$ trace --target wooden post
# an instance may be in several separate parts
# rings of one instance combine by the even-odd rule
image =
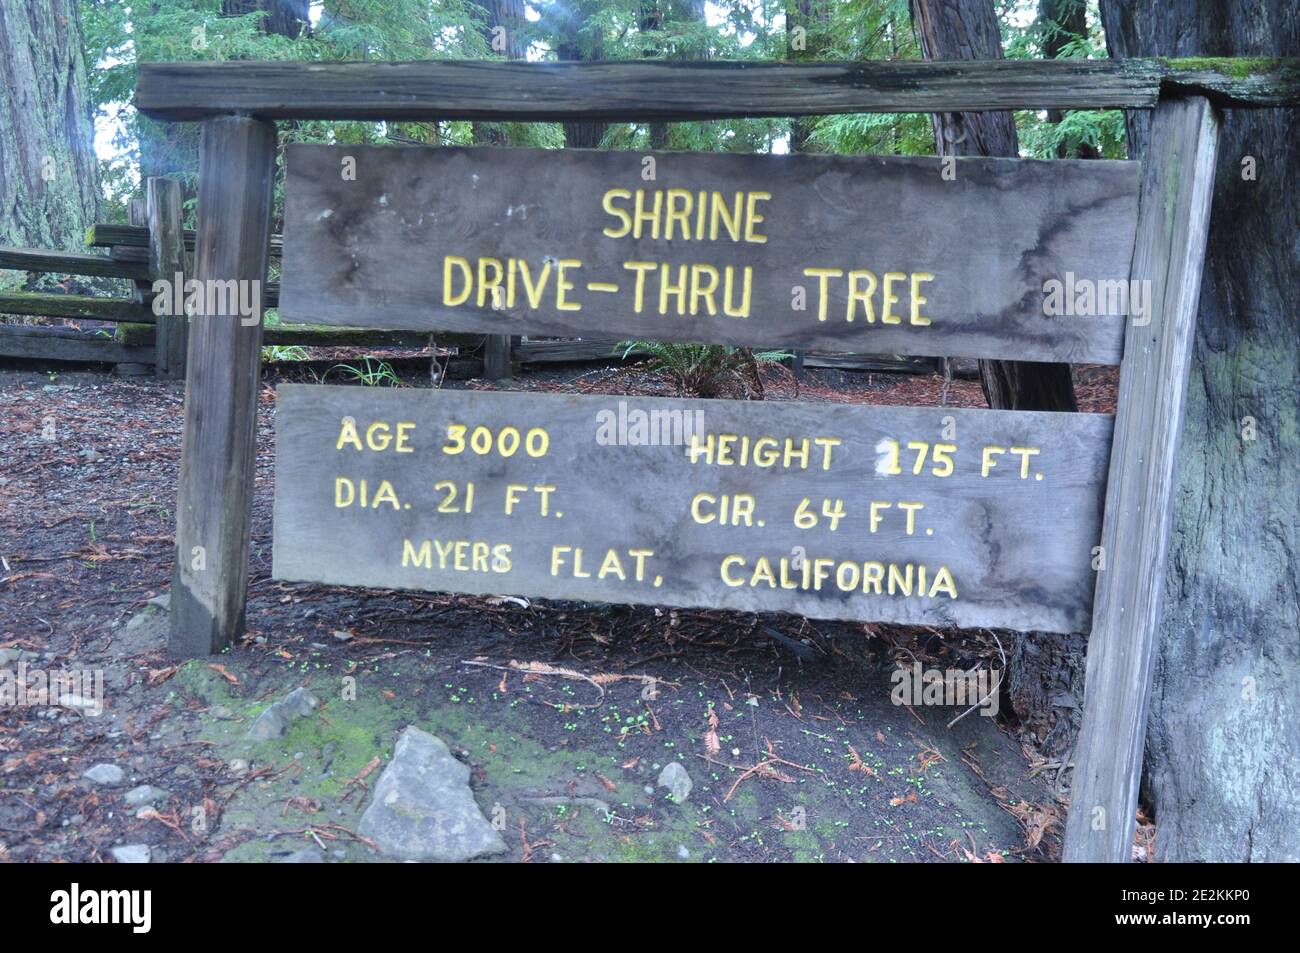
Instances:
[[[1132,317],[1127,325],[1106,497],[1101,556],[1087,656],[1085,710],[1077,748],[1063,859],[1073,862],[1127,862],[1130,858],[1151,683],[1152,661],[1159,631],[1168,543],[1176,484],[1176,463],[1185,402],[1216,161],[1218,122],[1206,98],[1160,102],[1153,115],[1150,143],[1144,165],[1131,278],[1150,283],[1149,324]]]
[[[148,224],[147,202],[145,196],[137,196],[129,200],[127,208],[129,222],[133,226],[147,228]],[[152,286],[152,279],[134,279],[132,297],[136,303],[145,303]],[[119,246],[115,246],[110,249],[110,257],[120,260],[130,260],[134,250]]]
[[[246,296],[251,282],[258,281],[257,320],[248,324],[226,298],[224,305],[212,294],[192,317],[188,347],[183,447],[178,484],[176,558],[171,597],[171,652],[188,658],[220,651],[242,634],[247,583],[256,443],[256,413],[260,379],[261,289],[266,280],[276,151],[275,124],[236,115],[207,120],[202,129],[198,232],[194,273],[206,289],[234,280]]]
[[[512,338],[508,335],[486,335],[483,347],[484,377],[489,380],[506,380],[512,377]]]
[[[178,284],[183,293],[187,269],[182,229],[182,210],[183,194],[179,181],[151,176],[146,183],[146,198],[149,233],[149,261],[152,278]],[[188,329],[187,316],[183,313],[176,315],[160,315],[156,324],[155,351],[155,371],[158,377],[170,379],[184,379]]]

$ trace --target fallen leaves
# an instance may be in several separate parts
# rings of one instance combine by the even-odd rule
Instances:
[[[208,668],[216,672],[225,680],[230,684],[235,685],[239,685],[239,679],[223,665],[219,663],[209,663]]]
[[[151,687],[158,685],[172,678],[179,671],[180,665],[173,665],[161,668],[149,670],[146,680],[147,685]]]
[[[717,755],[722,750],[718,734],[719,722],[716,712],[713,708],[709,708],[707,717],[708,727],[703,739],[706,752],[709,756]]]
[[[879,777],[877,771],[862,760],[858,752],[850,745],[848,748],[851,758],[848,769],[866,774],[873,777]]]
[[[804,766],[796,764],[778,756],[770,739],[765,739],[767,754],[762,760],[746,770],[739,776],[724,798],[724,803],[729,801],[741,784],[750,777],[755,776],[784,783],[794,783],[796,779],[774,767],[778,764],[785,765],[803,771],[811,771]]]
[[[1040,805],[1022,799],[1017,802],[1000,801],[1000,806],[1018,820],[1024,832],[1026,847],[1030,850],[1037,849],[1045,834],[1060,822],[1060,814],[1054,806]]]

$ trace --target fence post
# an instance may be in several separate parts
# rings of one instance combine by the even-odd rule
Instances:
[[[183,195],[180,183],[172,179],[151,176],[146,182],[146,201],[149,232],[149,257],[150,273],[155,280],[162,279],[179,286],[178,294],[182,294],[188,272],[182,228],[182,209]],[[169,379],[181,379],[185,376],[188,318],[183,312],[178,315],[167,314],[158,316],[155,335],[155,371],[158,376]]]
[[[275,124],[236,115],[204,121],[200,162],[199,223],[193,276],[207,289],[232,280],[241,291],[232,296],[207,296],[192,318],[188,345],[183,445],[178,484],[176,556],[171,597],[171,652],[187,658],[217,652],[242,635],[247,585],[256,447],[256,420],[260,373],[262,293],[267,274],[276,149]],[[246,320],[237,313],[239,297],[246,296],[256,281],[256,321]]]
[[[1126,330],[1108,481],[1091,633],[1087,650],[1084,714],[1076,754],[1063,855],[1070,862],[1129,862],[1151,687],[1152,661],[1159,631],[1173,502],[1177,487],[1176,465],[1186,397],[1216,161],[1219,122],[1206,98],[1162,101],[1154,111],[1149,146],[1144,160],[1131,279],[1150,284],[1148,320],[1140,324],[1130,317]]]
[[[508,335],[487,335],[484,340],[483,370],[484,378],[491,380],[506,380],[512,377],[512,337]]]

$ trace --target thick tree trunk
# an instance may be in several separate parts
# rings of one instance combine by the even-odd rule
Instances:
[[[1086,639],[1082,634],[1017,633],[1008,656],[1007,686],[1012,706],[1046,753],[1068,756],[1080,724]],[[912,19],[923,54],[928,59],[1002,59],[1001,39],[993,0],[911,0]],[[980,361],[981,380],[990,408],[1072,411],[1077,409],[1069,365],[1028,362]],[[1012,112],[984,112],[980,113],[942,113],[932,116],[938,154],[946,156],[1018,156],[1018,137]]]
[[[0,0],[0,245],[75,250],[84,247],[84,229],[95,220],[99,194],[98,168],[93,145],[93,123],[87,88],[81,29],[75,0]],[[0,273],[9,280],[21,279],[21,273]]]
[[[1000,32],[993,0],[912,0],[911,6],[914,26],[923,55],[928,59],[1002,59]],[[981,377],[988,404],[995,409],[1077,410],[1069,365],[998,361],[980,361]],[[1005,112],[941,113],[933,115],[937,153],[943,156],[1018,156],[1018,140],[1013,113]]]
[[[1300,443],[1296,381],[1300,373],[1300,258],[1296,253],[1300,203],[1293,176],[1300,165],[1300,119],[1295,110],[1228,111],[1224,117],[1188,401],[1180,455],[1179,491],[1166,585],[1167,593],[1147,735],[1146,782],[1157,825],[1156,859],[1171,861],[1300,861],[1300,554],[1297,544]],[[1181,0],[1101,1],[1101,11],[1112,56],[1300,56],[1300,7],[1291,0],[1248,0],[1233,4]],[[1130,156],[1144,158],[1148,116],[1134,112],[1128,123]]]

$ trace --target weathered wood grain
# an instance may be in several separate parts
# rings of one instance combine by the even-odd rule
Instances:
[[[147,264],[140,262],[122,262],[107,256],[65,252],[53,250],[16,248],[0,246],[0,269],[5,269],[65,275],[78,275],[135,279],[143,279],[149,276]]]
[[[497,61],[345,62],[185,62],[140,64],[135,103],[140,112],[157,119],[192,120],[228,113],[245,113],[273,119],[342,119],[593,120],[616,121],[685,120],[875,112],[921,112],[1038,109],[1151,108],[1162,92],[1197,91],[1236,107],[1300,105],[1300,73],[1293,58],[1263,61],[1067,59],[1048,61],[906,61],[797,64],[713,61],[687,62],[603,62],[517,63]]]
[[[262,324],[245,325],[237,315],[200,313],[193,316],[190,326],[182,455],[178,480],[176,556],[171,595],[171,652],[187,657],[217,653],[239,636],[243,627],[250,544]],[[193,271],[199,281],[266,282],[277,134],[273,124],[237,116],[207,121],[203,127],[200,162],[199,235]]]
[[[282,385],[278,390],[274,573],[277,578],[351,585],[795,612],[814,617],[1073,631],[1088,626],[1094,577],[1089,560],[1100,534],[1101,502],[1111,425],[1109,416],[780,402],[713,401]],[[958,597],[863,593],[860,582],[843,592],[833,579],[819,590],[726,585],[721,574],[724,558],[735,553],[748,561],[733,572],[748,579],[762,556],[776,567],[802,553],[812,567],[816,559],[925,565],[929,580],[947,565]],[[704,440],[711,434],[763,437],[809,442],[809,466],[724,465],[687,458],[686,425]],[[476,541],[511,545],[511,567],[506,573],[402,566],[403,539]],[[458,423],[500,434],[505,427],[545,429],[550,441],[545,455],[448,452],[448,426]],[[692,517],[692,500],[701,493],[754,495],[754,526],[701,524]],[[345,416],[352,418],[363,439],[374,422],[409,422],[408,452],[360,450],[339,441]],[[609,549],[652,549],[643,583],[595,575]],[[396,492],[397,507],[336,506],[336,480],[366,481],[371,498],[387,479]],[[940,442],[948,425],[955,429],[951,471],[928,452],[919,476],[907,441]],[[581,546],[591,579],[551,573],[552,545]],[[982,478],[984,446],[1040,448],[1025,477],[1009,452]],[[440,513],[444,480],[476,487],[473,512]],[[635,444],[637,413],[651,411],[658,445]],[[902,441],[901,474],[888,474],[889,439]],[[842,500],[844,516],[832,532],[822,500]],[[794,517],[805,497],[819,525],[800,529]],[[523,486],[513,515],[504,513],[506,486]],[[910,535],[901,502],[922,502]],[[555,486],[544,518],[536,486]],[[829,470],[818,438],[843,441],[831,449]],[[869,503],[893,503],[880,511],[873,532]],[[620,412],[626,424],[621,445],[603,438],[616,438]],[[730,443],[732,459],[741,459],[742,445]]]
[[[144,226],[124,225],[116,223],[95,223],[87,228],[85,235],[86,244],[92,247],[135,247],[147,249],[149,242],[148,228]],[[195,249],[197,234],[193,229],[183,231],[186,250],[192,253]],[[282,237],[276,233],[270,237],[269,248],[270,254],[274,257],[280,253],[282,245]]]
[[[1127,281],[1136,216],[1137,165],[1125,162],[956,159],[956,181],[945,180],[938,158],[714,155],[708,154],[303,145],[287,146],[286,239],[280,308],[286,320],[568,337],[623,337],[816,350],[1117,364],[1121,351],[1123,315],[1049,316],[1044,313],[1044,282],[1068,277]],[[705,240],[683,240],[679,222],[670,241],[650,236],[611,238],[601,232],[622,222],[601,207],[610,189],[645,191],[679,189],[693,196],[716,193],[733,208],[757,192],[755,239],[734,241],[722,221],[711,241],[713,208],[706,211]],[[464,281],[453,265],[451,289],[444,287],[448,256],[464,257],[473,271],[481,258],[525,260],[533,283],[549,267],[550,279],[533,308],[522,276],[508,280],[500,300],[475,294],[459,307],[444,302]],[[628,262],[665,263],[672,284],[688,264],[717,268],[716,299],[663,297],[660,272],[635,274]],[[894,282],[893,323],[884,324],[883,289],[887,272],[934,275],[919,286],[926,326],[910,324],[908,281]],[[847,322],[849,271],[868,270],[858,290],[874,289],[872,322],[861,303]],[[560,261],[581,261],[566,274],[576,285],[561,303],[556,296]],[[826,320],[821,320],[822,281],[808,267],[840,269],[842,276],[827,279]],[[753,276],[748,317],[728,316],[727,301],[742,313],[744,275]],[[356,181],[341,174],[346,156],[356,163]],[[655,160],[655,182],[640,178],[650,157]],[[637,314],[634,290],[644,277],[642,312]],[[733,295],[726,299],[726,268],[732,268]],[[634,199],[613,200],[627,214]]]
[[[188,257],[184,248],[182,233],[183,194],[179,181],[151,176],[146,182],[146,204],[150,238],[149,255],[151,276],[156,280],[161,279],[183,288],[189,271]],[[156,375],[166,379],[184,379],[185,365],[188,336],[188,319],[184,313],[159,315],[156,325]]]
[[[70,328],[0,324],[0,356],[58,362],[151,363],[154,359],[154,351],[151,343],[147,346],[136,346],[118,341],[113,338],[91,334]]]
[[[1097,582],[1092,633],[1088,644],[1084,717],[1076,754],[1064,851],[1066,861],[1127,862],[1130,858],[1151,682],[1151,671],[1165,586],[1165,565],[1177,477],[1177,462],[1216,161],[1218,122],[1211,105],[1202,98],[1161,104],[1154,115],[1142,188],[1141,210],[1133,263],[1133,277],[1152,282],[1153,313],[1150,325],[1127,327],[1102,536],[1106,565]]]
[[[482,345],[484,369],[484,376],[490,380],[505,380],[510,378],[512,374],[512,347],[513,339],[511,335],[492,334],[486,336]]]
[[[93,296],[69,295],[35,292],[0,292],[0,314],[30,315],[72,319],[142,323],[154,323],[155,318],[150,308],[131,299],[105,298]]]

